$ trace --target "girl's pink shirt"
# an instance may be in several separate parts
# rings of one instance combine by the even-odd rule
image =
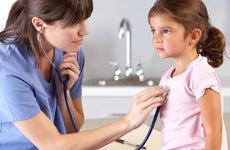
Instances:
[[[206,89],[209,88],[217,92],[221,95],[221,99],[222,115],[223,113],[223,100],[220,81],[213,68],[207,63],[207,58],[200,56],[192,62],[184,73],[179,75],[172,78],[171,75],[174,67],[170,68],[161,78],[160,85],[169,88],[169,92],[168,99],[167,103],[162,106],[160,115],[162,122],[162,131],[163,139],[162,150],[174,149],[175,150],[183,149],[183,150],[187,149],[191,150],[204,149],[205,143],[205,133],[202,119],[200,109],[198,104],[198,100],[202,97]],[[223,122],[223,131],[222,150],[228,150],[227,143],[226,132],[225,127]]]

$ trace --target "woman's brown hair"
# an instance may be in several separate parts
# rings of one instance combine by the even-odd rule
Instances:
[[[39,60],[41,53],[38,43],[37,38],[37,32],[32,23],[32,17],[38,17],[48,24],[51,24],[57,21],[62,20],[64,23],[64,27],[74,25],[88,18],[91,14],[93,10],[93,0],[17,0],[12,6],[10,11],[8,17],[5,28],[0,34],[0,42],[7,44],[16,44],[25,43],[36,57],[36,61],[39,65]],[[13,36],[13,41],[12,39]]]

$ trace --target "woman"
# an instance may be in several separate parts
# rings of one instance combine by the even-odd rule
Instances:
[[[87,23],[87,18],[91,15],[93,8],[92,0],[17,0],[11,8],[5,29],[0,34],[0,103],[0,149],[27,149],[53,149],[57,150],[80,149],[97,149],[111,142],[141,125],[146,119],[151,111],[162,103],[164,99],[157,96],[165,90],[160,87],[155,87],[147,89],[134,96],[133,103],[127,115],[110,124],[94,130],[75,133],[82,127],[84,120],[84,115],[82,107],[81,92],[83,77],[84,56],[81,47],[84,37],[88,34]],[[70,117],[68,110],[71,110],[72,117]],[[68,102],[66,105],[65,98]],[[63,89],[63,82],[65,86]]]

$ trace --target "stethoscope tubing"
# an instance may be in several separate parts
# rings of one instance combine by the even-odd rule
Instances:
[[[59,80],[63,85],[64,97],[67,108],[67,110],[69,114],[71,121],[72,124],[75,131],[76,132],[78,132],[78,129],[74,119],[74,117],[72,113],[68,99],[67,92],[67,83],[69,79],[69,76],[68,76],[63,80],[59,69],[56,67],[55,66],[55,71],[57,72]]]
[[[71,122],[76,133],[77,132],[79,131],[75,122],[74,117],[72,113],[68,99],[67,92],[67,83],[69,79],[69,76],[67,76],[63,81],[59,68],[55,66],[55,65],[52,61],[48,56],[41,43],[40,36],[41,32],[39,32],[37,36],[38,42],[38,43],[44,54],[50,63],[54,68],[58,75],[58,76],[60,83],[64,84],[63,85],[63,89],[65,102],[67,107],[67,110],[69,114]]]
[[[156,123],[157,119],[161,106],[158,106],[155,113],[151,124],[149,128],[148,132],[145,137],[141,144],[135,149],[138,150],[139,150],[143,148],[143,147],[146,143],[152,132],[152,130],[153,130]]]

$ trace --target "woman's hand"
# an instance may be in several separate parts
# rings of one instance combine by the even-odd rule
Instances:
[[[62,77],[63,81],[68,75],[69,77],[67,84],[67,90],[69,90],[78,79],[79,77],[80,72],[79,67],[77,60],[77,53],[65,53],[63,57],[63,59],[61,63],[60,62],[59,67]]]
[[[163,94],[163,93],[168,91],[168,90],[162,87],[158,86],[153,86],[155,87],[151,87],[144,90],[135,95],[130,109],[128,113],[125,117],[126,121],[128,121],[131,128],[132,129],[139,127],[147,118],[152,111],[157,107],[163,104],[166,98],[160,95]]]

